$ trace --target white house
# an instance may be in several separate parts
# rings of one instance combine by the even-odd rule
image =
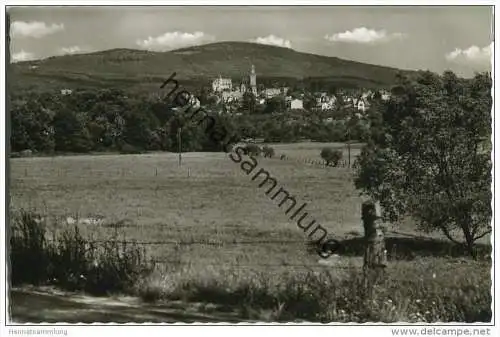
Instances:
[[[299,99],[293,99],[290,104],[290,106],[292,110],[296,110],[303,109],[303,100]]]
[[[320,109],[323,110],[333,110],[335,106],[335,103],[330,101],[329,102],[325,102],[321,103]]]
[[[360,98],[360,100],[359,98],[355,104],[355,105],[358,111],[362,111],[363,112],[367,111],[370,105],[367,101],[366,99]]]
[[[346,105],[351,105],[351,107],[354,101],[353,97],[347,96],[343,96],[343,100]]]
[[[381,99],[385,101],[389,100],[391,96],[389,92],[384,90],[385,91],[380,91],[381,97]]]
[[[198,98],[193,95],[191,95],[189,101],[189,105],[193,107],[192,108],[196,109],[200,108],[201,104],[201,103]]]
[[[322,110],[331,110],[335,108],[335,106],[337,99],[335,96],[329,97],[326,93],[322,93],[321,95],[322,96],[317,98],[317,108],[321,109]]]
[[[222,94],[222,98],[223,102],[227,102],[238,101],[243,97],[243,92],[239,91],[223,91]]]
[[[365,100],[372,99],[374,94],[371,90],[367,90],[369,91],[363,92],[362,97]]]
[[[266,88],[264,92],[264,94],[266,98],[270,98],[278,96],[281,94],[281,89],[277,88]]]
[[[227,90],[232,90],[232,80],[229,78],[222,78],[219,74],[219,78],[215,79],[212,83],[212,88],[214,92],[219,92]]]
[[[70,89],[62,89],[61,91],[61,95],[70,95],[72,94],[72,90]]]

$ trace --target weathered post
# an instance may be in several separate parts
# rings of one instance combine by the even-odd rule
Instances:
[[[363,271],[364,272],[365,288],[370,294],[374,284],[383,273],[387,262],[384,234],[382,224],[382,214],[380,205],[378,201],[369,200],[362,203],[362,218],[365,235],[365,249]]]
[[[177,133],[178,141],[178,160],[179,166],[181,166],[182,158],[182,140],[181,135],[182,131],[182,127],[179,127],[178,130],[178,135]]]

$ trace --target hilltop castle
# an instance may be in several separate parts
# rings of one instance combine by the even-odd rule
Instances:
[[[254,65],[252,65],[251,70],[249,77],[245,76],[237,87],[233,88],[232,82],[232,78],[223,78],[219,74],[219,78],[216,78],[212,83],[212,88],[214,93],[220,93],[224,101],[227,101],[231,99],[238,99],[242,97],[244,93],[248,91],[252,92],[257,97],[257,91],[256,74]]]

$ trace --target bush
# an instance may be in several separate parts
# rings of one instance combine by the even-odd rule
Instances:
[[[331,148],[323,148],[320,155],[322,159],[326,161],[326,165],[328,166],[332,166],[336,167],[342,158],[344,153],[340,150],[336,150]]]
[[[148,280],[151,285],[164,284],[151,291],[152,287],[144,287],[143,297],[149,299],[160,298],[165,300],[181,299],[185,301],[207,302],[231,307],[238,311],[242,319],[286,322],[302,320],[313,322],[355,322],[359,323],[374,322],[490,322],[492,317],[491,304],[491,281],[489,276],[491,265],[473,264],[459,267],[445,268],[449,261],[442,260],[438,265],[425,263],[421,267],[413,263],[392,268],[376,285],[371,293],[366,291],[362,270],[353,270],[348,273],[330,272],[329,271],[282,274],[277,278],[269,278],[268,273],[257,273],[249,277],[234,270],[227,270],[217,274],[204,270],[184,278],[171,275],[167,278],[162,277],[160,281]],[[434,276],[428,269],[434,270],[439,274]],[[470,277],[474,269],[478,273]]]
[[[254,144],[248,144],[246,147],[247,154],[250,156],[255,156],[255,157],[259,156],[262,150],[261,149],[258,145]]]
[[[12,284],[16,285],[26,283],[37,285],[48,281],[49,277],[50,262],[52,254],[50,247],[46,238],[46,229],[41,217],[21,210],[20,213],[13,216],[13,226],[11,226],[10,249],[11,277]]]
[[[264,157],[267,158],[267,157],[272,158],[275,154],[275,150],[273,148],[266,145],[266,146],[263,147],[262,150]]]
[[[234,145],[234,144],[229,143],[227,144],[224,146],[223,145],[223,150],[228,153],[231,153],[233,151]]]
[[[65,229],[58,235],[53,235],[53,240],[46,240],[46,234],[45,225],[39,216],[21,211],[21,217],[15,222],[11,239],[11,259],[12,283],[16,285],[24,283],[33,284],[53,284],[69,290],[83,290],[96,295],[102,295],[114,292],[122,292],[127,293],[133,291],[134,285],[141,278],[152,271],[152,266],[145,260],[145,252],[136,244],[117,240],[119,234],[115,231],[115,236],[99,245],[82,236],[77,226]]]

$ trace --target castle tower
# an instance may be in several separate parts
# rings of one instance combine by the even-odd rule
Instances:
[[[256,96],[257,96],[256,76],[255,69],[254,65],[252,65],[250,77],[250,85],[252,93]]]

